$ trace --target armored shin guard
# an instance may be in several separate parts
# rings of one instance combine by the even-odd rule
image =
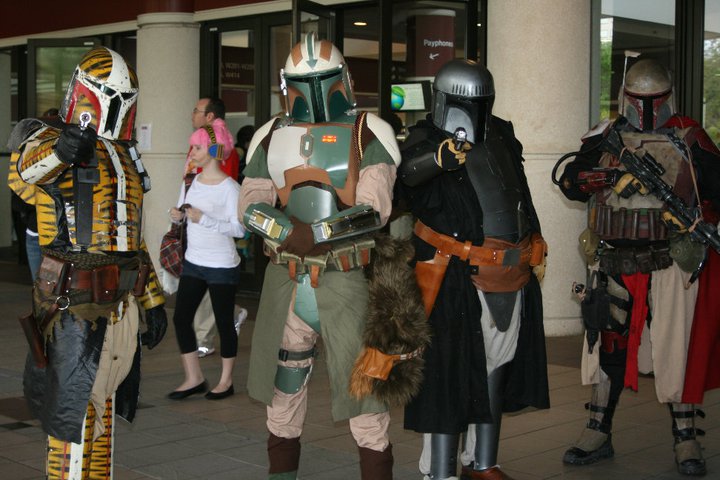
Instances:
[[[587,424],[575,446],[566,451],[563,458],[563,463],[575,465],[586,465],[614,455],[611,439],[612,420],[619,397],[619,393],[615,394],[611,380],[607,375],[602,374],[600,383],[593,385],[591,402],[585,406],[590,410],[590,418]]]
[[[106,400],[106,407],[102,419],[104,431],[98,438],[93,439],[97,414],[93,404],[89,402],[82,434],[82,443],[78,444],[64,441],[51,436],[48,438],[47,475],[47,480],[112,480],[113,476],[112,454],[113,448],[113,406],[112,397]]]
[[[426,439],[429,435],[430,461],[429,472],[421,466],[421,470],[428,474],[425,478],[429,480],[441,480],[456,479],[458,447],[460,436],[459,434],[442,434],[435,433],[426,435]],[[428,441],[425,439],[425,448],[428,448]]]
[[[388,445],[388,447],[382,452],[363,447],[358,447],[359,452],[361,476],[361,480],[393,480],[393,474],[392,472],[394,459],[392,453],[392,445]]]
[[[299,438],[282,438],[270,433],[267,443],[267,447],[269,460],[269,479],[274,480],[293,480],[297,478],[297,472],[299,465],[301,446]]]
[[[497,463],[502,415],[503,391],[508,365],[507,363],[494,370],[488,377],[488,392],[493,423],[475,424],[475,440],[473,460],[471,465],[462,467],[462,479],[494,479],[512,480],[497,467]]]
[[[705,431],[695,428],[695,415],[705,416],[700,410],[696,411],[693,404],[677,403],[673,403],[669,405],[673,422],[672,427],[674,442],[675,459],[679,473],[686,475],[701,476],[706,474],[706,466],[702,454],[702,449],[700,444],[695,437],[698,435],[703,435]]]

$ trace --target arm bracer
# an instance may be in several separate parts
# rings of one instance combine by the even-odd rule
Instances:
[[[56,154],[54,148],[59,136],[59,131],[51,127],[45,127],[32,136],[21,148],[21,154],[17,166],[18,171],[23,181],[30,184],[48,184],[54,182],[70,165],[62,161]]]

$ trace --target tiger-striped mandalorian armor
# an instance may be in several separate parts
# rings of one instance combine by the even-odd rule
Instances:
[[[24,393],[30,409],[48,436],[47,479],[52,480],[112,479],[113,414],[117,413],[131,422],[135,414],[139,395],[140,344],[153,348],[163,338],[167,325],[163,295],[142,238],[141,220],[144,194],[150,187],[149,179],[131,139],[138,88],[137,76],[117,52],[101,47],[88,52],[76,67],[60,112],[61,123],[48,125],[36,120],[19,124],[11,137],[24,139],[14,143],[8,184],[27,203],[35,206],[42,257],[33,292],[33,313],[23,324],[31,346],[24,374]],[[148,330],[139,333],[140,307]]]

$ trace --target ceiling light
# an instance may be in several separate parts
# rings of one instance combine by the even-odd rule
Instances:
[[[367,22],[361,21],[357,21],[352,24],[355,26],[367,26]]]

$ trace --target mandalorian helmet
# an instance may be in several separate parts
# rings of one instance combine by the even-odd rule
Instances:
[[[285,99],[286,113],[295,120],[301,122],[320,123],[334,120],[355,107],[355,102],[349,72],[343,56],[333,44],[326,40],[318,40],[314,32],[307,33],[302,41],[294,46],[289,55],[284,69],[281,69],[281,86]]]
[[[136,112],[136,102],[138,94],[138,80],[135,72],[118,53],[104,47],[100,47],[87,52],[76,68],[67,90],[65,98],[59,115],[65,123],[80,123],[80,115],[88,111],[92,116],[90,125],[96,129],[99,136],[107,139],[120,140],[130,140],[132,137]]]
[[[467,133],[467,140],[473,143],[478,143],[484,141],[487,126],[488,126],[495,94],[493,78],[490,72],[483,66],[471,60],[465,60],[455,59],[445,64],[437,73],[433,86],[434,96],[431,116],[434,124],[439,128],[452,134],[457,128],[462,127]]]
[[[643,131],[650,131],[662,127],[675,112],[672,83],[669,71],[654,59],[641,59],[628,69],[623,90],[621,94],[620,103],[622,110],[622,115],[626,117],[631,125]]]

